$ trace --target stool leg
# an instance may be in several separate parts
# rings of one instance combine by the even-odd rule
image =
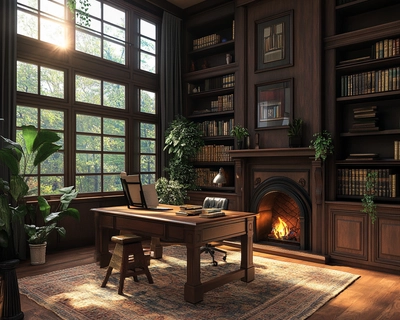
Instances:
[[[112,267],[108,267],[106,274],[106,275],[101,286],[101,287],[105,287],[108,281],[113,269]]]
[[[146,266],[143,268],[148,280],[149,284],[153,284],[153,279],[150,272],[148,267]]]

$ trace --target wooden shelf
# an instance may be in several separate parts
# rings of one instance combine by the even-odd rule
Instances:
[[[341,133],[341,135],[339,136],[346,137],[367,136],[371,136],[388,135],[400,134],[400,129],[394,129],[390,130],[375,131],[365,132],[359,132],[355,133],[351,132],[345,133]]]
[[[189,56],[194,59],[204,56],[210,55],[227,52],[234,50],[235,42],[234,40],[228,40],[228,41],[209,46],[194,50],[189,52],[188,55]]]

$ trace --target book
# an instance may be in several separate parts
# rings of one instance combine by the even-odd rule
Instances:
[[[202,210],[201,209],[198,209],[194,210],[182,211],[178,211],[177,210],[176,215],[183,216],[196,216],[202,214]]]
[[[200,217],[207,218],[213,218],[218,217],[225,216],[225,213],[221,211],[216,211],[218,212],[206,212],[199,215]]]
[[[193,205],[187,204],[189,205],[184,205],[179,207],[180,211],[194,210],[198,209],[202,209],[202,206],[200,205]]]

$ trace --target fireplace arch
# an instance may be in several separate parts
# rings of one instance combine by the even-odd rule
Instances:
[[[310,232],[311,228],[311,209],[312,209],[310,197],[304,188],[291,179],[283,176],[274,176],[260,183],[254,191],[251,201],[250,212],[259,213],[259,215],[256,219],[254,241],[258,242],[262,240],[265,233],[271,231],[265,229],[269,228],[264,223],[265,219],[263,212],[265,208],[269,211],[272,211],[275,200],[281,193],[281,201],[287,197],[294,202],[294,210],[298,210],[298,216],[300,228],[300,238],[299,240],[300,250],[310,250],[311,236]],[[263,206],[263,210],[259,209]]]

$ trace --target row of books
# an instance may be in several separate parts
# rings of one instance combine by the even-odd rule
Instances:
[[[214,186],[213,181],[213,180],[218,173],[218,171],[214,171],[209,169],[210,168],[195,168],[196,174],[197,174],[196,185],[202,187],[207,187]]]
[[[367,107],[353,108],[353,122],[352,127],[348,130],[351,132],[359,132],[378,131],[379,129],[378,123],[377,106],[365,106]]]
[[[234,95],[232,94],[227,94],[229,95],[218,96],[217,99],[210,102],[210,108],[203,109],[199,110],[194,110],[192,115],[209,113],[215,112],[230,111],[234,110]]]
[[[385,92],[395,90],[400,90],[400,67],[394,67],[387,69],[381,70],[377,70],[365,72],[349,75],[345,75],[341,77],[341,97],[360,95],[381,92]]]
[[[234,148],[232,146],[220,145],[206,145],[201,148],[201,149],[197,155],[193,160],[196,161],[203,162],[201,161],[211,162],[218,161],[216,162],[226,161],[230,161],[232,160],[228,152]]]
[[[372,56],[374,59],[378,59],[387,58],[400,55],[400,38],[395,38],[397,39],[386,39],[376,42],[372,47]]]
[[[199,127],[205,137],[222,136],[229,136],[232,129],[234,125],[234,118],[227,120],[212,120],[206,121],[199,123]]]
[[[193,40],[193,50],[195,50],[210,46],[217,44],[221,42],[221,39],[220,35],[216,34],[212,34],[196,39]]]
[[[391,173],[391,169],[376,169],[354,168],[339,168],[337,176],[337,195],[362,196],[367,192],[366,187],[366,177],[369,172],[377,172],[377,179],[374,194],[379,197],[397,197],[397,173]]]

